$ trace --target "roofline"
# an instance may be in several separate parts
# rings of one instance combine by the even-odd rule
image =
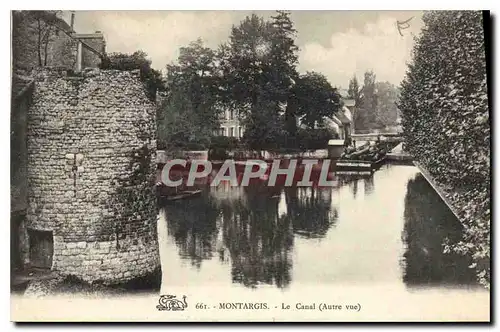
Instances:
[[[73,33],[73,37],[81,39],[92,38],[103,38],[104,40],[104,35],[101,33]]]

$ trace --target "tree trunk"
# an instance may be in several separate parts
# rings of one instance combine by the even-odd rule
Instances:
[[[44,60],[43,65],[46,66],[47,66],[48,47],[50,36],[51,27],[49,26],[44,39]]]
[[[41,48],[41,43],[42,35],[41,37],[42,32],[41,29],[41,25],[40,18],[37,19],[38,29],[38,38],[37,49],[38,59],[38,63],[41,68],[42,65]]]

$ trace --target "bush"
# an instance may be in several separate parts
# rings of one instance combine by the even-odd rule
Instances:
[[[210,148],[213,149],[219,148],[221,149],[232,150],[236,149],[239,145],[239,141],[238,139],[234,137],[219,136],[215,136],[211,138]]]
[[[333,133],[326,129],[299,129],[297,132],[297,138],[298,148],[301,150],[307,150],[326,149],[328,145],[328,141],[334,137]]]
[[[147,54],[142,51],[137,51],[132,54],[116,53],[112,53],[106,56],[100,63],[100,69],[112,69],[125,71],[140,70],[140,74],[141,80],[144,84],[147,91],[148,98],[154,102],[156,99],[156,94],[158,90],[164,90],[164,86],[160,72],[151,67],[151,60],[147,59]]]
[[[222,148],[212,148],[209,150],[208,159],[211,160],[224,160],[229,158],[228,152],[226,149]]]
[[[229,151],[237,149],[241,145],[238,139],[234,137],[219,136],[215,136],[211,138],[211,142],[209,148],[209,159],[214,160],[223,160],[229,158]]]

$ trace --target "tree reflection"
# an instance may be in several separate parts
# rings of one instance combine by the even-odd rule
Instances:
[[[291,283],[292,252],[295,233],[308,238],[322,238],[336,221],[338,216],[336,208],[332,207],[332,188],[268,187],[262,183],[246,187],[233,187],[222,185],[216,188],[212,188],[200,198],[178,201],[166,207],[169,233],[174,238],[182,257],[190,259],[193,265],[200,267],[203,259],[212,259],[214,252],[217,252],[220,262],[231,264],[232,281],[249,287],[256,287],[260,284],[274,285],[279,288],[287,287]]]
[[[294,232],[308,238],[317,238],[324,237],[328,230],[336,221],[338,217],[338,212],[336,208],[332,206],[332,189],[328,188],[322,189],[312,187],[306,188],[288,187],[284,188],[287,208],[287,213],[285,218],[290,219],[293,226]]]
[[[407,247],[404,256],[405,269],[403,279],[406,284],[411,286],[437,284],[474,284],[475,276],[472,270],[467,267],[471,263],[468,258],[451,253],[443,253],[443,244],[446,238],[453,242],[460,239],[462,229],[460,223],[423,176],[419,174],[408,182],[405,203],[403,239]]]
[[[291,279],[291,269],[292,263],[290,255],[293,244],[293,236],[289,220],[279,216],[278,211],[279,196],[275,196],[273,192],[265,192],[256,188],[244,188],[246,196],[244,201],[240,198],[230,202],[230,204],[222,204],[223,234],[223,239],[225,247],[231,257],[233,282],[241,283],[249,287],[254,287],[261,283],[274,284],[280,288],[288,286]]]
[[[174,203],[168,204],[165,208],[169,234],[174,237],[176,243],[179,249],[180,256],[190,259],[192,264],[200,268],[202,260],[211,258],[215,248],[217,236],[217,227],[216,221],[219,215],[219,211],[216,205],[210,200],[206,196],[199,198],[175,201]]]
[[[374,191],[374,176],[364,177],[364,193],[366,196],[371,195]]]
[[[297,233],[309,238],[316,238],[324,236],[329,228],[337,218],[337,210],[331,208],[331,189],[323,189],[288,187],[279,189],[260,186],[246,187],[244,199],[240,197],[222,205],[223,233],[224,248],[220,252],[220,259],[224,260],[229,254],[232,264],[232,274],[233,282],[241,283],[249,287],[254,287],[261,283],[273,284],[280,288],[285,287],[290,283],[292,266],[291,253],[293,245],[293,232]],[[285,207],[284,211],[280,211],[280,202],[284,198]],[[283,189],[284,195],[279,194]]]

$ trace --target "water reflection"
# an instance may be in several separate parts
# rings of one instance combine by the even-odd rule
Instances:
[[[190,260],[193,265],[200,268],[203,260],[210,259],[216,255],[221,263],[231,264],[231,274],[233,282],[240,283],[248,287],[255,287],[259,284],[271,284],[281,288],[287,286],[291,280],[292,261],[291,256],[294,240],[294,234],[307,238],[322,238],[338,218],[337,208],[332,206],[332,189],[291,187],[283,188],[270,188],[262,184],[249,187],[232,187],[225,183],[206,191],[202,197],[190,200],[178,201],[165,207],[169,233],[175,240],[181,257]]]
[[[289,219],[278,214],[279,197],[274,197],[273,193],[264,194],[259,190],[253,190],[249,187],[244,187],[244,197],[239,197],[229,201],[223,201],[220,207],[222,212],[222,238],[224,243],[219,252],[222,261],[227,254],[231,259],[231,268],[232,280],[250,287],[254,287],[260,283],[273,284],[279,287],[285,287],[289,284],[291,279],[290,272],[292,264],[290,257],[290,252],[293,245],[293,240],[291,224]]]
[[[190,260],[193,265],[200,268],[202,260],[211,258],[216,244],[217,234],[217,228],[216,223],[220,213],[216,205],[211,200],[203,199],[183,200],[177,201],[175,205],[168,206],[165,210],[166,219],[168,220],[168,227],[169,235],[173,237],[179,249],[180,256]]]
[[[445,238],[458,240],[462,231],[458,222],[415,167],[385,166],[370,177],[342,176],[337,178],[338,186],[329,188],[307,187],[269,187],[259,182],[247,187],[232,187],[226,182],[215,188],[206,186],[201,197],[171,202],[164,210],[169,237],[176,243],[172,249],[177,250],[182,261],[190,262],[189,270],[183,269],[187,279],[201,278],[206,281],[213,276],[227,276],[232,284],[253,288],[263,285],[272,285],[279,288],[291,287],[292,281],[300,283],[391,283],[401,287],[422,285],[469,284],[474,282],[474,272],[467,268],[469,260],[452,254],[443,254],[442,245]],[[177,271],[183,267],[166,265],[163,271]],[[323,254],[329,259],[321,259]]]
[[[338,217],[338,212],[336,207],[332,205],[332,190],[329,188],[298,188],[288,187],[284,189],[287,211],[285,218],[291,221],[295,233],[307,238],[319,238],[324,237],[330,227],[334,225]]]
[[[475,284],[474,271],[468,268],[470,262],[469,258],[450,253],[443,253],[443,244],[446,237],[452,242],[458,241],[461,236],[462,229],[461,225],[454,215],[441,200],[421,174],[417,174],[415,178],[408,181],[407,190],[405,201],[403,240],[407,247],[403,256],[405,265],[403,280],[408,286],[443,284]]]
[[[351,175],[343,174],[338,176],[339,184],[342,186],[348,186],[352,194],[353,199],[356,199],[358,196],[359,188],[359,184],[363,182],[364,188],[364,193],[369,194],[373,192],[374,188],[373,175]]]
[[[366,177],[363,179],[364,183],[364,194],[367,195],[371,195],[374,191],[374,176],[369,176],[371,177]]]

